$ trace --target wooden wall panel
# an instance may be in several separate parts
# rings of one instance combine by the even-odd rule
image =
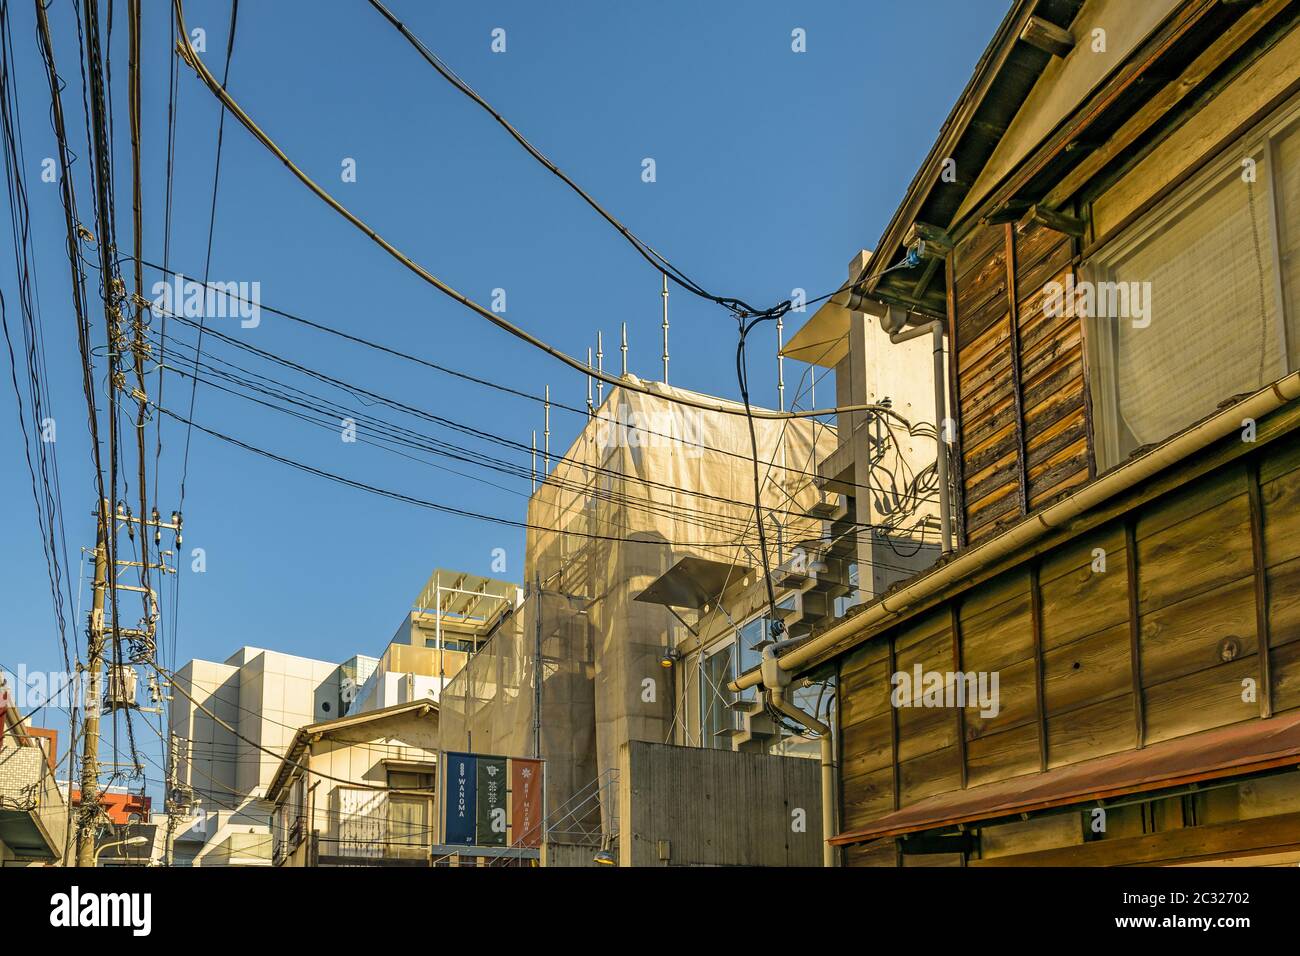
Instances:
[[[1091,429],[1084,368],[1083,327],[1080,318],[1046,314],[1044,289],[1050,282],[1063,282],[1073,268],[1074,240],[1034,221],[989,225],[976,228],[955,247],[952,258],[950,300],[956,394],[954,404],[960,418],[961,478],[961,519],[965,545],[985,540],[1028,512],[1059,497],[1088,480],[1092,473]]]
[[[1270,643],[1275,652],[1287,645],[1300,641],[1300,557],[1268,568],[1266,574],[1269,607]]]
[[[847,831],[861,827],[894,810],[894,798],[893,787],[894,769],[892,765],[882,769],[853,777],[842,778],[843,821],[842,825]]]
[[[1275,714],[1300,708],[1300,642],[1294,641],[1273,651],[1273,701]]]
[[[1269,613],[1269,642],[1277,656],[1300,639],[1300,442],[1293,442],[1269,451],[1263,458],[1259,470],[1261,508],[1263,513],[1263,547],[1266,595]],[[1273,677],[1278,690],[1289,676],[1275,670]],[[1291,667],[1289,658],[1283,663]]]
[[[841,753],[845,826],[852,829],[927,797],[1034,773],[1300,708],[1300,431],[1149,501],[914,618],[843,659],[841,666]],[[890,704],[891,672],[998,673],[1000,698],[997,715],[981,715],[979,705],[895,708]]]
[[[1199,512],[1199,495],[1178,500],[1171,507],[1182,515],[1179,523],[1150,534],[1146,519],[1140,520],[1136,531],[1141,584],[1140,599],[1143,613],[1252,574],[1253,568],[1247,495],[1243,494]]]
[[[890,666],[888,641],[875,641],[862,646],[842,662],[840,673],[839,715],[840,731],[840,771],[843,826],[849,828],[862,825],[895,809],[894,774],[895,756],[893,739],[895,712],[890,703]]]
[[[848,867],[898,867],[898,851],[894,840],[880,840],[872,843],[853,845],[844,848],[843,864]]]
[[[1037,772],[1040,768],[1040,759],[1038,729],[1035,724],[1025,724],[1019,727],[967,741],[968,787],[974,787],[1006,778]]]
[[[1125,539],[1122,528],[1112,526],[1098,530],[1045,557],[1040,567],[1039,582],[1042,604],[1041,621],[1044,649],[1049,651],[1128,621],[1129,612],[1127,590]],[[1094,553],[1098,548],[1104,553],[1100,557]]]
[[[1259,718],[1259,706],[1256,701],[1243,699],[1243,682],[1248,678],[1254,679],[1258,673],[1257,655],[1252,654],[1228,663],[1202,670],[1146,689],[1146,740],[1148,744],[1246,720]]]
[[[1030,621],[1030,601],[1028,576],[1023,573],[991,581],[960,606],[959,615],[962,638],[963,668],[974,671],[991,671],[998,670],[1032,657],[1033,643]],[[998,601],[990,606],[985,603],[994,597]]]
[[[1136,741],[1132,697],[1130,693],[1123,696],[1075,710],[1060,716],[1048,718],[1048,766],[1052,768],[1134,748]]]
[[[1021,511],[1018,488],[1019,446],[1018,408],[1013,387],[1011,309],[1004,226],[994,225],[976,229],[954,249],[954,286],[952,294],[956,340],[952,345],[958,382],[954,405],[958,411],[962,457],[963,526],[966,540],[970,544],[994,534],[999,525],[1017,517]]]
[[[1126,621],[1044,654],[1044,702],[1048,718],[1072,711],[1099,701],[1106,701],[1132,692],[1132,670],[1129,649],[1129,627]]]
[[[1016,308],[1025,451],[1027,512],[1058,498],[1087,479],[1090,473],[1089,423],[1083,364],[1083,323],[1077,316],[1048,316],[1045,310],[1045,287],[1052,282],[1063,283],[1072,269],[1073,242],[1069,236],[1032,221],[1013,226]]]
[[[957,747],[952,746],[901,763],[899,768],[900,774],[900,805],[906,806],[936,794],[952,791],[960,788],[960,770]]]
[[[1142,676],[1143,685],[1147,687],[1225,663],[1222,654],[1235,653],[1238,658],[1253,654],[1257,651],[1255,588],[1252,574],[1142,615],[1140,631]]]

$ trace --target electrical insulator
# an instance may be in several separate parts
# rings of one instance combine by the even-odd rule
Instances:
[[[132,512],[128,506],[125,513],[128,536],[130,540],[134,541],[134,525],[132,519]]]

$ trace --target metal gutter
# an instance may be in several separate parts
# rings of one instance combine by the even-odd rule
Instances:
[[[826,654],[840,652],[871,636],[863,632],[881,628],[899,618],[907,609],[988,565],[1014,554],[1075,518],[1241,428],[1243,419],[1258,419],[1300,397],[1300,372],[1296,372],[1225,408],[1132,461],[1108,473],[1069,496],[1022,521],[1003,534],[973,548],[873,604],[854,616],[807,640],[778,658],[777,663],[781,670],[795,672]],[[728,684],[731,691],[739,691],[762,683],[761,669],[754,669]]]

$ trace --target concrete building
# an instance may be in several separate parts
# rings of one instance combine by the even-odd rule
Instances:
[[[522,600],[522,591],[515,583],[439,568],[430,575],[381,656],[369,667],[357,671],[364,674],[346,711],[349,715],[416,700],[439,700],[447,682],[460,672],[471,655],[487,642],[501,622],[514,612]]]
[[[265,793],[282,755],[301,726],[339,717],[345,710],[345,691],[365,662],[357,657],[342,665],[245,646],[222,663],[194,659],[178,671],[170,709],[170,730],[175,736],[179,800],[185,807],[174,826],[174,858],[179,865],[269,865],[271,861],[270,808]],[[237,732],[233,732],[201,709],[199,704]]]
[[[837,447],[816,464],[823,493],[843,496],[843,513],[857,523],[845,529],[834,550],[851,555],[853,592],[843,602],[845,607],[875,599],[895,584],[932,565],[946,548],[942,541],[944,505],[938,490],[950,471],[947,444],[940,441],[948,418],[944,392],[947,364],[944,336],[916,335],[895,342],[870,314],[844,309],[837,300],[830,300],[816,311],[783,349],[782,356],[834,371],[836,406],[881,405],[888,410],[847,412],[837,417]],[[872,255],[864,249],[849,262],[848,281],[854,282],[871,270]]]
[[[440,707],[442,749],[546,760],[546,823],[542,865],[589,865],[596,859],[628,865],[814,865],[822,859],[822,787],[819,763],[785,755],[821,756],[821,741],[808,728],[753,711],[754,699],[728,692],[725,685],[771,641],[771,615],[754,512],[753,457],[743,408],[724,400],[654,382],[651,394],[614,387],[539,485],[529,504],[525,603],[447,686]],[[814,421],[760,418],[755,421],[769,568],[773,570],[777,615],[789,634],[804,635],[848,594],[851,553],[831,553],[828,524],[844,521],[842,496],[822,493],[815,465],[837,447],[834,428]],[[828,707],[833,696],[812,682],[797,697],[805,718]],[[793,830],[785,816],[796,808],[799,822]]]
[[[57,763],[53,731],[34,735],[21,719],[17,709],[8,705],[8,689],[0,683],[0,840],[0,866],[56,865],[64,856],[67,831],[67,806],[53,774]]]
[[[276,867],[429,865],[434,821],[438,738],[438,707],[428,700],[417,700],[308,725],[293,734],[266,790],[266,800],[272,807],[273,842],[270,857]]]

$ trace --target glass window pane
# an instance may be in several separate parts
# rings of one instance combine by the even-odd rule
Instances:
[[[735,695],[727,689],[727,685],[735,676],[735,648],[733,644],[711,654],[705,658],[700,691],[702,726],[701,746],[713,748],[730,748],[730,738],[719,735],[719,731],[734,727],[735,714],[728,705]]]
[[[427,801],[419,798],[394,797],[389,798],[388,829],[389,833],[388,837],[391,844],[410,846],[422,846],[426,843],[427,827],[425,816]]]
[[[1164,218],[1137,226],[1138,239],[1090,264],[1084,292],[1097,344],[1095,356],[1109,382],[1099,387],[1097,417],[1110,434],[1104,442],[1103,468],[1114,465],[1142,445],[1159,442],[1212,412],[1227,398],[1258,389],[1286,374],[1274,259],[1272,215],[1266,154],[1257,153],[1257,177],[1249,183],[1236,167],[1193,196],[1182,196]]]
[[[1300,122],[1296,122],[1275,141],[1274,156],[1276,160],[1275,184],[1281,227],[1280,260],[1282,265],[1290,371],[1300,369]]]

